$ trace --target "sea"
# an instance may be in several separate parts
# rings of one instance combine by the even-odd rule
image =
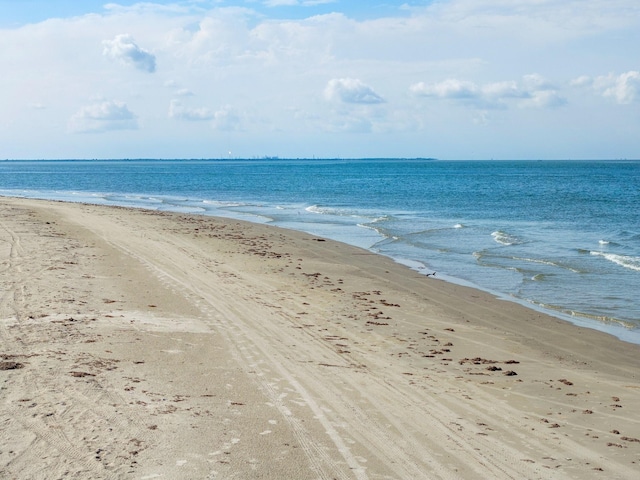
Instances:
[[[392,258],[419,272],[492,293],[503,300],[517,302],[578,325],[604,331],[628,342],[640,343],[640,161],[448,161],[429,159],[257,159],[177,160],[39,160],[0,161],[0,195],[130,207],[233,218],[298,230],[361,247]]]

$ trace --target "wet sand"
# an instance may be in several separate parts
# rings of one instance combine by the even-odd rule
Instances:
[[[581,328],[475,290],[428,277],[367,251],[302,233],[228,219],[33,200],[0,198],[0,478],[187,479],[528,479],[571,478],[634,479],[640,477],[640,347],[592,330]]]

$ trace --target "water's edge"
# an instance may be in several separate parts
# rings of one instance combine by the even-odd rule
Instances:
[[[640,328],[626,328],[622,325],[605,323],[599,321],[568,314],[508,295],[460,278],[431,270],[422,263],[415,260],[386,254],[375,248],[376,241],[367,227],[369,234],[355,242],[345,241],[344,236],[332,235],[325,230],[310,228],[317,224],[309,223],[299,225],[295,227],[284,224],[279,224],[266,216],[261,216],[254,213],[240,212],[219,207],[213,212],[205,209],[199,210],[191,207],[181,208],[177,207],[171,208],[167,203],[163,203],[162,207],[147,205],[138,205],[134,203],[111,201],[104,201],[104,196],[96,194],[96,198],[101,198],[101,201],[91,201],[91,195],[84,192],[76,195],[82,198],[72,199],[74,193],[61,194],[61,193],[47,195],[42,193],[30,192],[29,194],[15,195],[1,194],[0,198],[21,198],[48,201],[54,201],[92,205],[111,206],[153,211],[163,211],[193,215],[198,215],[245,221],[292,230],[299,231],[368,250],[373,253],[384,256],[421,274],[435,274],[440,280],[485,292],[500,300],[512,302],[544,314],[563,320],[579,327],[592,329],[611,335],[622,341],[635,344],[640,344]],[[137,196],[131,195],[132,199]]]

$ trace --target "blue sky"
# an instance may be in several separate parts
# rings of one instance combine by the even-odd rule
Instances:
[[[386,0],[381,1],[349,0],[272,0],[268,1],[252,0],[229,1],[221,0],[186,0],[180,1],[163,0],[151,2],[160,5],[178,5],[198,7],[204,10],[208,8],[240,7],[249,8],[268,17],[296,19],[302,19],[309,16],[327,14],[338,11],[356,19],[369,19],[389,15],[406,14],[411,6],[423,6],[432,2],[427,0],[417,1],[408,1]],[[0,0],[0,26],[8,27],[44,21],[50,18],[61,18],[79,16],[94,13],[106,13],[109,3],[129,7],[142,2],[134,0],[123,0],[112,2],[101,0]]]
[[[393,1],[251,0],[120,1],[0,0],[0,158],[179,158],[272,156],[289,157],[433,157],[450,159],[517,158],[640,158],[640,59],[635,46],[640,44],[640,3],[635,0],[481,0]]]

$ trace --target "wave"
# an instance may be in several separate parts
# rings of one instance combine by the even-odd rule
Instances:
[[[622,246],[622,244],[615,241],[603,239],[602,239],[598,241],[598,243],[602,248],[618,247]]]
[[[314,205],[304,208],[309,213],[324,215],[330,215],[340,217],[362,218],[371,223],[378,223],[390,220],[392,217],[388,215],[377,215],[372,212],[369,213],[358,210],[350,209],[344,209],[332,207],[322,207],[318,205]]]
[[[355,217],[365,216],[354,210],[343,209],[332,207],[324,207],[317,205],[313,205],[305,208],[305,210],[309,213],[324,215],[342,216]]]
[[[554,260],[540,259],[525,257],[495,254],[495,250],[486,250],[482,251],[474,251],[473,255],[479,265],[488,266],[509,270],[516,271],[524,275],[532,275],[531,280],[538,281],[545,279],[550,273],[535,272],[541,268],[530,267],[525,264],[533,264],[542,265],[572,272],[573,273],[584,273],[583,271]],[[550,270],[544,269],[548,272]]]
[[[251,204],[243,202],[233,201],[228,201],[208,200],[202,200],[202,203],[206,205],[211,205],[215,207],[229,208],[236,207],[251,206]]]
[[[595,256],[599,256],[605,258],[605,259],[618,265],[631,270],[640,271],[640,257],[627,256],[618,254],[600,252],[596,251],[591,251],[590,254]]]
[[[536,259],[521,257],[509,257],[515,260],[526,262],[539,264],[546,265],[563,269],[568,270],[575,273],[581,273],[581,271],[576,269],[559,263],[554,261],[548,260]]]
[[[140,195],[106,194],[92,193],[90,196],[113,204],[129,206],[137,206],[147,208],[154,207],[160,205],[166,204],[168,203],[166,199],[149,196]],[[73,192],[74,195],[86,195],[88,194],[77,192]]]
[[[306,208],[305,209],[306,211],[310,213],[323,214],[333,214],[335,210],[335,209],[325,207],[321,207],[317,205],[313,205]]]
[[[443,234],[450,234],[452,230],[458,230],[466,228],[463,224],[458,223],[451,226],[438,225],[434,225],[430,228],[419,230],[413,231],[409,231],[403,234],[403,238],[409,239],[412,238],[420,238],[422,237],[427,238]]]
[[[375,226],[376,221],[373,221],[369,223],[356,223],[357,227],[374,231],[380,235],[386,240],[387,239],[397,240],[400,238],[397,236],[395,236],[385,231],[385,229]]]
[[[490,234],[496,242],[503,245],[507,246],[514,245],[518,245],[523,243],[523,241],[517,237],[508,233],[500,231],[495,231]]]
[[[556,312],[562,317],[578,325],[595,327],[593,323],[585,323],[580,320],[594,321],[602,326],[609,325],[631,331],[637,329],[637,323],[629,321],[608,315],[591,313],[568,308],[561,306],[528,299],[523,299],[523,301],[531,305],[536,306],[548,311]]]

